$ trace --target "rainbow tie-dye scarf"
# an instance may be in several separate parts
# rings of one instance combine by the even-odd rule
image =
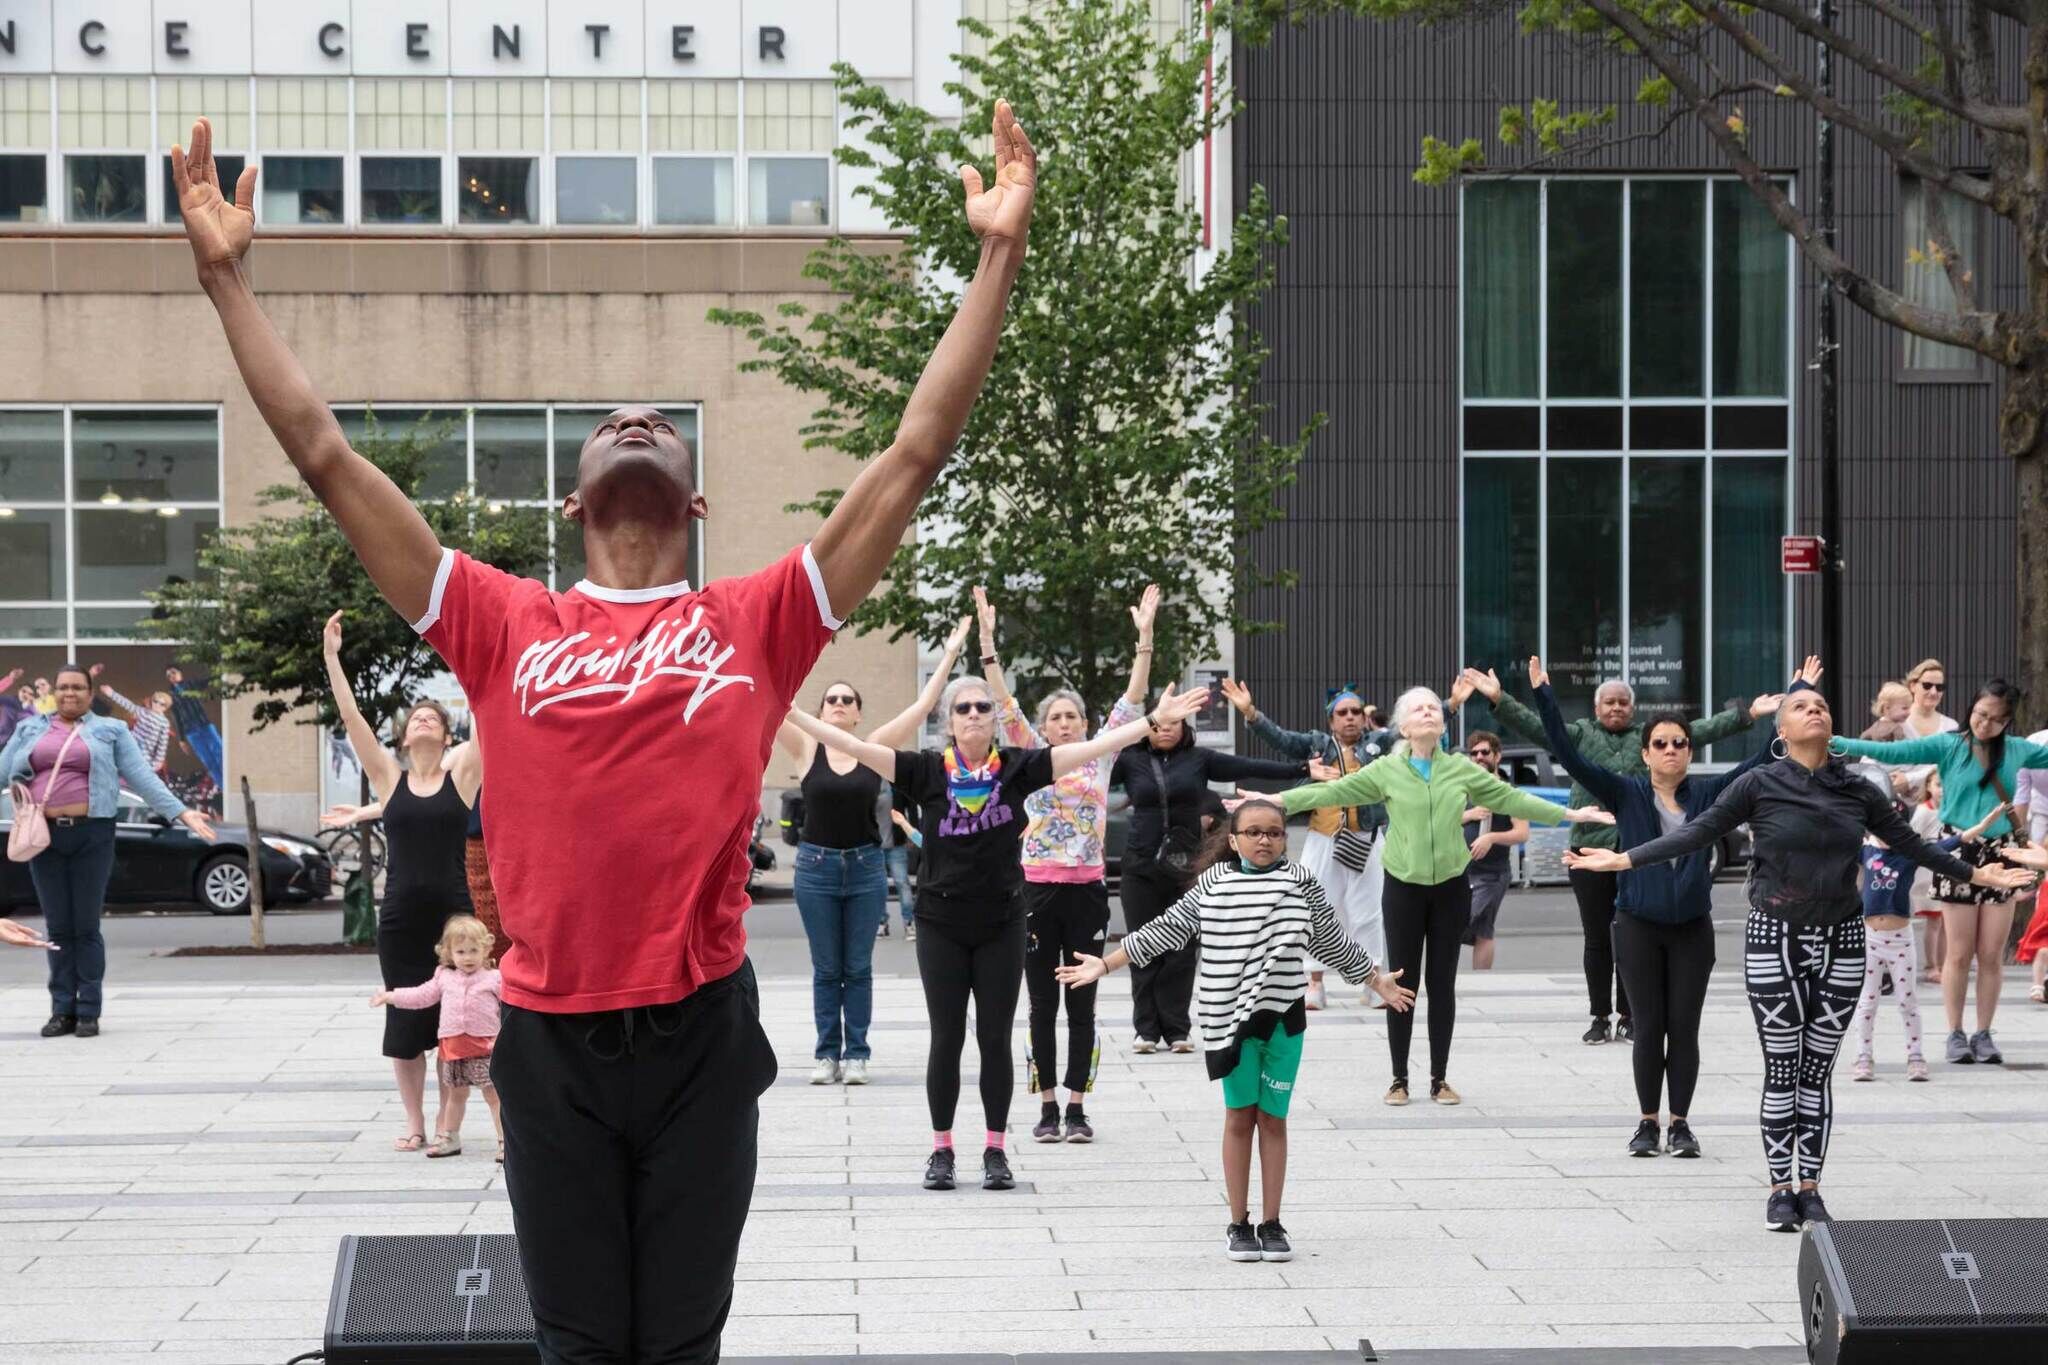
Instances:
[[[953,803],[969,815],[979,815],[995,791],[1002,762],[999,750],[992,749],[983,766],[971,768],[963,767],[952,745],[943,750],[943,761],[947,776],[948,794]]]

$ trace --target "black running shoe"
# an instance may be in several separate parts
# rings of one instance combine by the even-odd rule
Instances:
[[[1257,1230],[1262,1260],[1279,1262],[1292,1261],[1293,1252],[1285,1230],[1277,1219],[1259,1223]]]
[[[1658,1155],[1660,1148],[1660,1130],[1658,1122],[1653,1119],[1642,1119],[1627,1147],[1629,1155],[1633,1157],[1646,1158]]]
[[[1042,1104],[1040,1118],[1032,1130],[1032,1136],[1035,1141],[1042,1143],[1054,1143],[1062,1141],[1058,1107],[1052,1103]]]
[[[79,1017],[76,1022],[75,1033],[78,1038],[93,1038],[99,1036],[100,1029],[98,1017]]]
[[[1633,1042],[1635,1038],[1635,1031],[1632,1019],[1623,1015],[1616,1020],[1614,1030],[1614,1040],[1618,1042]]]
[[[1004,1151],[1000,1148],[990,1147],[985,1149],[983,1156],[984,1177],[983,1190],[998,1191],[1014,1189],[1015,1181]]]
[[[1800,1197],[1791,1190],[1781,1189],[1772,1191],[1767,1204],[1766,1227],[1779,1232],[1798,1232],[1802,1221]]]
[[[1070,1108],[1066,1114],[1065,1140],[1070,1143],[1088,1143],[1093,1141],[1094,1131],[1085,1113],[1078,1108]]]
[[[928,1190],[942,1190],[949,1191],[955,1189],[955,1156],[952,1148],[940,1148],[934,1150],[928,1160],[923,1180],[923,1187]]]
[[[78,1020],[75,1015],[53,1014],[40,1031],[40,1036],[47,1039],[73,1034],[76,1030]]]
[[[1589,1045],[1605,1044],[1611,1041],[1612,1036],[1606,1018],[1595,1018],[1582,1037],[1582,1042]]]
[[[1697,1158],[1701,1156],[1700,1144],[1685,1120],[1675,1118],[1667,1131],[1666,1150],[1672,1156],[1682,1158]]]
[[[1797,1207],[1800,1218],[1807,1224],[1831,1222],[1831,1216],[1817,1190],[1802,1190],[1797,1196]]]
[[[1263,1258],[1259,1239],[1249,1219],[1245,1221],[1231,1224],[1226,1228],[1226,1254],[1229,1259],[1239,1262],[1256,1262]]]

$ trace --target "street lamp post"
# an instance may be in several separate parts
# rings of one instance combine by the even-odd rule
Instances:
[[[1831,281],[1822,278],[1818,302],[1817,337],[1820,534],[1823,544],[1820,580],[1821,652],[1827,666],[1823,690],[1835,715],[1842,716],[1846,662],[1842,653],[1842,602],[1843,550],[1841,535],[1839,451],[1839,389],[1836,291]],[[1835,245],[1835,154],[1833,122],[1822,112],[1818,120],[1815,208],[1815,226],[1820,239],[1831,248]],[[1833,100],[1833,64],[1830,46],[1819,43],[1817,85],[1823,100]],[[1816,0],[1815,20],[1825,30],[1835,22],[1833,0]]]

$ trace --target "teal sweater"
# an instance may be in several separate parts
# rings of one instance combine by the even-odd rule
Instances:
[[[1851,755],[1871,758],[1888,765],[1937,764],[1942,786],[1941,821],[1958,829],[1967,829],[1982,820],[2002,799],[1993,785],[1983,780],[1987,769],[1976,753],[1967,729],[1917,739],[1887,742],[1836,738],[1833,748]],[[1998,777],[2008,795],[2018,791],[2017,775],[2022,768],[2048,769],[2048,747],[2010,734],[2005,739]],[[2013,832],[2011,822],[2002,816],[1984,832],[1987,839]]]

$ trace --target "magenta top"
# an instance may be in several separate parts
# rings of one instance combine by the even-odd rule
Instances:
[[[86,737],[82,732],[63,756],[63,764],[54,781],[50,781],[49,774],[72,731],[72,725],[53,716],[50,729],[37,743],[31,753],[32,776],[29,785],[32,800],[45,806],[58,807],[89,804],[90,747]]]

